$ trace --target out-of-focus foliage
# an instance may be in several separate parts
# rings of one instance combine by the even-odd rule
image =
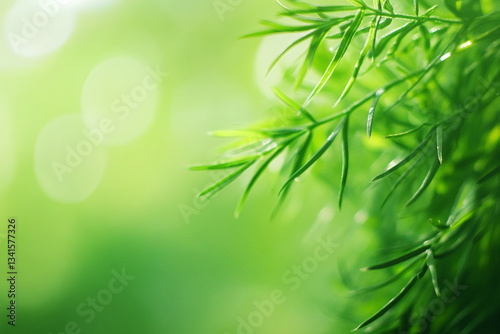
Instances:
[[[500,84],[500,13],[494,1],[439,1],[436,5],[425,1],[374,1],[373,5],[365,1],[327,1],[320,5],[292,0],[280,3],[282,10],[277,21],[263,21],[265,29],[248,37],[258,37],[276,34],[291,34],[296,38],[271,65],[270,72],[290,50],[305,45],[305,53],[289,69],[285,78],[273,92],[292,116],[254,125],[249,130],[216,132],[221,136],[239,137],[239,141],[215,164],[193,167],[198,170],[228,170],[226,176],[199,194],[210,197],[245,173],[250,173],[248,185],[237,207],[238,214],[253,189],[270,165],[278,164],[282,181],[277,209],[286,210],[282,204],[297,180],[306,181],[310,170],[337,192],[338,206],[342,205],[344,197],[367,216],[376,237],[373,244],[352,246],[368,264],[375,260],[361,254],[379,249],[391,249],[396,242],[397,249],[380,258],[381,264],[366,266],[367,271],[384,271],[375,279],[388,280],[371,288],[363,287],[371,273],[355,273],[359,263],[340,270],[347,288],[373,294],[391,289],[393,297],[384,304],[374,305],[367,298],[346,300],[344,307],[355,307],[355,318],[364,319],[356,329],[380,333],[494,333],[500,306],[495,281],[499,271],[495,258],[500,246],[500,237],[497,226],[500,212],[500,129],[498,103]],[[354,184],[352,180],[366,180],[364,185]],[[450,289],[457,295],[450,301]],[[308,196],[297,192],[294,196]],[[335,300],[337,290],[330,297]]]

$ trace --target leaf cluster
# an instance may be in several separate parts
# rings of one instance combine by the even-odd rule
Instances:
[[[246,37],[259,37],[274,34],[295,34],[298,38],[284,49],[270,66],[270,70],[291,50],[301,44],[307,44],[307,49],[294,73],[294,82],[286,89],[275,87],[274,92],[280,103],[297,116],[279,127],[254,127],[247,130],[218,131],[214,135],[239,138],[235,147],[228,150],[220,162],[193,167],[194,170],[226,170],[226,176],[202,192],[200,196],[211,197],[251,169],[251,176],[236,210],[238,214],[258,181],[273,162],[281,161],[283,180],[279,193],[279,207],[295,183],[307,172],[339,141],[341,167],[338,190],[338,206],[342,204],[348,182],[351,159],[350,139],[362,128],[367,137],[382,136],[402,153],[386,169],[373,177],[372,182],[390,181],[390,188],[380,205],[385,206],[392,197],[404,198],[404,207],[414,206],[424,196],[442,201],[443,205],[425,203],[429,221],[436,231],[417,246],[395,258],[365,269],[376,270],[402,265],[411,260],[396,276],[375,287],[380,288],[397,281],[413,270],[413,274],[402,290],[375,314],[359,325],[356,329],[367,327],[397,306],[428,275],[436,295],[440,294],[438,263],[447,256],[478,244],[491,225],[491,215],[498,214],[499,192],[488,185],[498,184],[500,165],[499,131],[498,94],[500,75],[500,12],[496,10],[484,11],[479,0],[446,0],[434,6],[419,0],[398,2],[397,9],[390,0],[374,0],[372,6],[363,0],[351,0],[347,5],[314,5],[305,1],[278,2],[282,9],[278,21],[262,21],[265,29]],[[341,86],[335,76],[340,66],[350,66],[353,55],[357,55],[346,83]],[[442,197],[436,190],[439,186],[446,189]],[[455,274],[465,271],[466,260]],[[326,107],[319,96],[332,102]],[[359,123],[359,113],[364,113],[364,123]],[[444,216],[444,224],[434,216]],[[368,83],[360,84],[367,77]]]

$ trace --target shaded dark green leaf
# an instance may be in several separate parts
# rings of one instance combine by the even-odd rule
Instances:
[[[380,269],[387,268],[400,263],[406,261],[419,255],[423,253],[431,247],[430,243],[419,247],[403,255],[388,261],[362,269],[363,270],[365,271],[370,270],[375,270]]]
[[[391,197],[395,192],[395,191],[408,176],[413,172],[419,169],[416,167],[420,164],[424,157],[420,156],[415,159],[407,169],[398,177],[396,181],[392,183],[391,188],[388,192],[381,205],[381,207],[384,207],[385,205]]]
[[[425,273],[427,269],[427,266],[424,267],[419,274],[415,276],[404,286],[400,292],[385,305],[376,313],[373,316],[366,320],[353,330],[354,331],[358,330],[367,326],[382,316],[388,311],[404,297],[411,289],[415,284]]]
[[[374,291],[389,285],[394,282],[398,281],[401,278],[408,272],[417,264],[422,261],[422,257],[412,261],[412,262],[402,270],[398,273],[385,282],[368,287],[356,290],[351,293],[354,295],[356,295]]]
[[[427,174],[422,182],[420,186],[411,198],[406,204],[405,206],[409,206],[415,202],[423,193],[425,191],[432,181],[434,177],[440,166],[438,159],[434,160]]]
[[[384,172],[372,179],[372,181],[375,181],[387,176],[397,170],[403,166],[416,156],[418,153],[422,152],[422,151],[427,144],[430,138],[430,135],[427,135],[426,137],[412,152],[399,162]]]

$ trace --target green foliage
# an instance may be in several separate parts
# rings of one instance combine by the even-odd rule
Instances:
[[[393,278],[373,288],[380,289],[414,273],[402,289],[377,312],[359,325],[356,329],[366,328],[373,332],[420,331],[411,321],[416,304],[427,307],[431,296],[425,294],[428,281],[435,296],[440,297],[442,280],[463,277],[472,285],[477,284],[482,278],[474,271],[486,263],[494,265],[493,251],[498,249],[500,240],[495,228],[495,218],[500,217],[500,130],[498,104],[500,69],[500,15],[493,1],[443,1],[431,7],[426,1],[399,1],[397,8],[388,0],[375,0],[373,7],[364,1],[352,1],[348,4],[317,5],[291,0],[280,4],[283,9],[277,22],[264,21],[265,30],[247,36],[252,37],[294,32],[298,38],[271,64],[271,68],[288,52],[299,44],[309,43],[304,58],[294,72],[295,82],[283,81],[283,88],[275,88],[275,94],[282,103],[298,115],[275,128],[256,128],[246,131],[228,132],[241,138],[240,147],[227,153],[226,159],[217,164],[195,167],[202,170],[227,169],[229,175],[202,192],[201,196],[210,196],[235,180],[252,166],[257,164],[237,209],[238,214],[258,180],[273,161],[283,158],[282,170],[287,171],[279,195],[282,201],[297,180],[315,167],[338,139],[341,143],[338,206],[342,205],[348,183],[352,149],[350,145],[353,134],[363,129],[369,137],[386,138],[384,146],[394,157],[388,168],[372,178],[372,182],[390,184],[383,200],[373,199],[381,206],[408,210],[419,203],[420,207],[414,211],[414,224],[421,225],[422,215],[429,221],[427,236],[423,241],[414,242],[414,248],[380,264],[369,266],[366,270],[393,270]],[[485,329],[499,311],[498,306],[485,310],[481,321],[465,326],[464,333]],[[464,321],[437,322],[429,331],[454,333],[464,326]],[[475,308],[464,308],[463,320],[474,316]],[[457,260],[448,267],[444,265],[448,256]],[[370,147],[356,147],[357,156]],[[367,114],[365,122],[358,116],[366,110]],[[409,260],[414,260],[401,270],[397,269]],[[346,84],[340,84],[346,75],[341,73],[349,73]],[[383,213],[372,212],[385,217],[391,209]]]

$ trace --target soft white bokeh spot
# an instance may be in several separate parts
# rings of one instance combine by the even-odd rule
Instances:
[[[79,114],[67,114],[58,117],[51,121],[43,128],[38,136],[35,149],[35,170],[39,184],[48,196],[57,201],[67,203],[75,203],[83,201],[93,193],[101,181],[104,174],[106,163],[106,151],[102,144],[103,139],[106,134],[107,127],[89,129],[84,125]]]
[[[40,57],[51,53],[58,49],[68,40],[72,33],[75,25],[75,12],[71,1],[55,0],[17,0],[6,15],[4,23],[4,32],[3,36],[13,53],[19,56],[30,58]]]
[[[98,9],[106,7],[113,5],[116,1],[117,0],[73,0],[71,1],[75,7],[76,8],[80,10],[89,10]]]
[[[159,66],[150,66],[137,59],[127,56],[122,56],[106,60],[96,66],[87,77],[83,90],[81,99],[84,122],[91,128],[98,127],[103,120],[110,120],[113,130],[105,136],[104,143],[108,145],[117,145],[126,143],[135,139],[145,131],[152,121],[157,106],[158,92],[167,75]]]

